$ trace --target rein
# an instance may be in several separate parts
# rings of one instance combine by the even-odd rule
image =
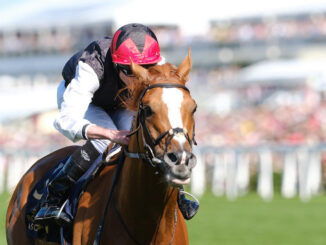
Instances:
[[[178,128],[171,128],[161,134],[155,139],[154,139],[149,130],[145,122],[146,116],[147,118],[149,113],[146,106],[144,107],[142,100],[147,91],[151,89],[158,88],[180,88],[185,90],[190,93],[189,89],[183,85],[179,84],[158,83],[153,85],[149,86],[143,90],[140,96],[140,100],[139,105],[137,120],[137,126],[135,130],[131,132],[128,136],[130,136],[138,132],[141,127],[142,129],[142,137],[145,150],[145,153],[143,153],[135,152],[137,153],[129,152],[125,147],[124,152],[127,157],[145,160],[151,164],[154,168],[165,161],[157,157],[156,157],[152,147],[160,143],[163,138],[169,137],[166,142],[165,149],[165,154],[174,136],[179,135],[184,135],[191,146],[193,144],[197,145],[195,138],[195,125],[193,131],[193,136],[191,139],[186,129],[177,127]],[[146,142],[144,133],[144,129],[151,142],[151,146]]]

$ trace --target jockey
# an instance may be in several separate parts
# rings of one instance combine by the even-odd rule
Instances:
[[[162,62],[159,45],[155,34],[146,26],[139,24],[127,24],[116,31],[113,38],[107,37],[91,43],[83,50],[72,56],[64,66],[62,73],[64,79],[58,87],[57,98],[59,113],[54,122],[55,128],[65,136],[74,142],[84,139],[86,143],[66,160],[63,167],[51,181],[48,185],[47,195],[43,195],[40,208],[35,217],[35,223],[46,223],[54,220],[61,224],[66,224],[71,222],[70,218],[61,208],[71,189],[80,177],[89,169],[92,164],[106,149],[110,142],[127,145],[129,140],[128,135],[131,125],[133,114],[122,107],[121,102],[117,96],[118,91],[131,83],[136,82],[130,68],[130,58],[137,64],[147,67]],[[192,218],[197,213],[198,203],[185,198],[184,194],[179,194],[178,203],[181,211],[186,219]]]

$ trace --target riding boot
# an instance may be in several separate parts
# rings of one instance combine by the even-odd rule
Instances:
[[[69,195],[70,191],[74,185],[78,180],[89,168],[99,155],[97,151],[90,142],[88,142],[68,158],[63,167],[57,174],[50,182],[47,187],[47,195],[43,195],[41,202],[41,207],[34,217],[34,222],[39,224],[43,224],[51,222],[55,222],[60,225],[64,226],[70,224],[72,221],[69,216],[64,210],[64,204],[66,200]]]
[[[196,201],[194,201],[187,199],[182,188],[179,190],[178,201],[178,205],[181,212],[186,220],[189,220],[193,218],[197,212],[199,208],[199,203],[196,199]]]

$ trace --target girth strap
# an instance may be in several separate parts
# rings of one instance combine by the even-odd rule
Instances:
[[[140,159],[146,160],[147,158],[145,153],[140,153],[136,152],[138,153],[129,152],[125,147],[124,149],[124,153],[127,157],[131,158]]]

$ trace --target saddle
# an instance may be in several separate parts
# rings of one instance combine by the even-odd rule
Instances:
[[[37,239],[43,239],[48,242],[54,242],[64,244],[71,244],[73,227],[73,223],[69,226],[63,228],[56,224],[40,225],[34,223],[34,217],[40,207],[40,200],[47,189],[47,185],[53,176],[61,170],[67,158],[61,160],[49,171],[45,175],[35,186],[31,191],[28,196],[26,207],[26,211],[25,220],[27,235],[32,238]],[[99,156],[88,170],[76,183],[72,189],[68,198],[65,202],[62,207],[69,216],[73,220],[77,212],[78,203],[81,196],[84,192],[87,186],[102,170],[107,165],[112,165],[117,164],[121,152],[121,146],[116,145]]]

